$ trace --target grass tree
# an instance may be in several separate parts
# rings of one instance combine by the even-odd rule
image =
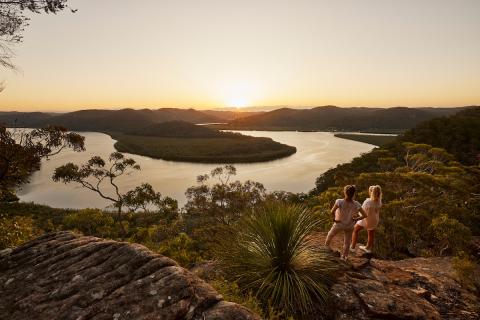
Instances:
[[[229,241],[229,247],[220,258],[228,273],[239,285],[244,291],[252,291],[266,305],[270,305],[289,314],[307,313],[313,309],[315,303],[321,303],[327,300],[331,273],[337,268],[331,255],[319,246],[312,234],[319,223],[318,217],[311,210],[300,205],[285,204],[278,202],[271,202],[258,209],[250,216],[245,218],[240,222],[236,239]]]
[[[134,212],[140,209],[146,210],[153,207],[160,211],[166,209],[177,208],[176,201],[167,197],[163,199],[161,194],[155,191],[150,184],[146,183],[122,194],[117,180],[121,176],[140,170],[140,167],[133,158],[125,158],[124,155],[118,152],[113,152],[109,157],[108,162],[98,156],[94,156],[84,164],[80,166],[73,163],[68,163],[55,169],[53,180],[57,182],[70,183],[76,183],[87,189],[96,193],[101,197],[112,202],[112,207],[116,210],[122,236],[125,237],[127,232],[123,223],[123,213],[125,209],[130,212]]]

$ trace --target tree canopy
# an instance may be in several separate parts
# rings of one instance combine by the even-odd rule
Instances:
[[[67,0],[0,0],[0,66],[7,68],[16,68],[12,60],[13,56],[13,52],[10,45],[22,41],[22,33],[28,24],[29,18],[25,15],[25,11],[28,11],[36,13],[56,13],[67,8]]]
[[[71,149],[78,152],[85,150],[84,145],[84,137],[76,133],[73,133],[62,127],[50,126],[45,128],[32,130],[20,129],[8,129],[0,125],[0,201],[11,201],[17,199],[14,193],[15,188],[27,182],[31,173],[39,168],[41,160],[57,154],[66,149]]]

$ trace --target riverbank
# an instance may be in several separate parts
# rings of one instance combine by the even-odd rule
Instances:
[[[361,142],[371,144],[377,146],[382,146],[391,142],[395,140],[397,137],[396,135],[392,135],[370,134],[364,134],[340,133],[336,133],[338,134],[334,134],[335,137],[345,139]]]

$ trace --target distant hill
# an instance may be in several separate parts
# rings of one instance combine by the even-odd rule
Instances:
[[[32,127],[37,123],[43,121],[52,117],[52,114],[40,112],[0,112],[0,124],[11,127]]]
[[[383,109],[384,108],[343,108],[332,106],[326,106],[309,109],[298,109],[284,108],[231,121],[229,127],[237,129],[289,130],[327,130],[350,131],[400,131],[411,128],[420,122],[440,116],[453,114],[462,109],[456,108],[413,108],[399,107]]]
[[[173,121],[182,121],[196,124],[203,123],[227,123],[219,127],[226,129],[290,130],[316,131],[320,130],[341,131],[401,132],[411,128],[423,121],[442,116],[449,116],[464,108],[411,108],[401,107],[382,109],[384,108],[342,108],[334,106],[325,106],[308,109],[283,108],[267,112],[242,112],[215,110],[202,110],[170,108],[136,110],[132,109],[112,110],[83,110],[60,114],[53,114],[37,112],[0,112],[0,123],[8,126],[31,127],[40,127],[48,125],[61,125],[71,130],[84,131],[113,131],[127,133],[158,123]]]
[[[236,135],[230,133],[218,131],[218,130],[211,129],[205,126],[196,125],[188,122],[174,120],[176,121],[171,121],[154,124],[146,127],[139,130],[134,131],[130,134],[140,136],[160,137],[179,138],[219,138],[226,137],[230,138]]]
[[[202,113],[216,117],[223,122],[236,120],[237,119],[243,118],[264,113],[265,112],[259,111],[237,111],[215,110],[201,110]]]
[[[61,125],[71,130],[84,131],[105,131],[128,132],[149,126],[157,123],[175,120],[180,120],[193,123],[214,122],[219,122],[218,118],[203,113],[192,109],[181,109],[166,108],[154,110],[147,109],[137,110],[132,109],[112,110],[84,110],[63,114],[45,119],[34,124],[34,126],[39,127],[49,125]]]

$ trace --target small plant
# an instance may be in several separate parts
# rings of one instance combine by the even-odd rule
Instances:
[[[289,314],[306,313],[312,310],[315,303],[325,303],[328,297],[330,278],[330,273],[336,269],[336,265],[328,253],[320,248],[311,234],[321,222],[311,210],[299,205],[291,205],[275,202],[255,210],[251,216],[246,218],[240,223],[236,237],[223,252],[221,259],[227,270],[227,274],[231,276],[245,292],[252,291],[265,306],[271,305],[278,310],[284,310]]]
[[[454,257],[452,260],[453,267],[460,283],[464,286],[469,287],[475,287],[480,290],[480,279],[479,272],[480,268],[478,264],[473,260],[464,252],[460,252],[458,256]]]
[[[0,250],[7,248],[11,248],[19,245],[29,240],[39,235],[35,233],[33,226],[33,220],[29,217],[12,217],[10,218],[4,215],[0,215]]]

